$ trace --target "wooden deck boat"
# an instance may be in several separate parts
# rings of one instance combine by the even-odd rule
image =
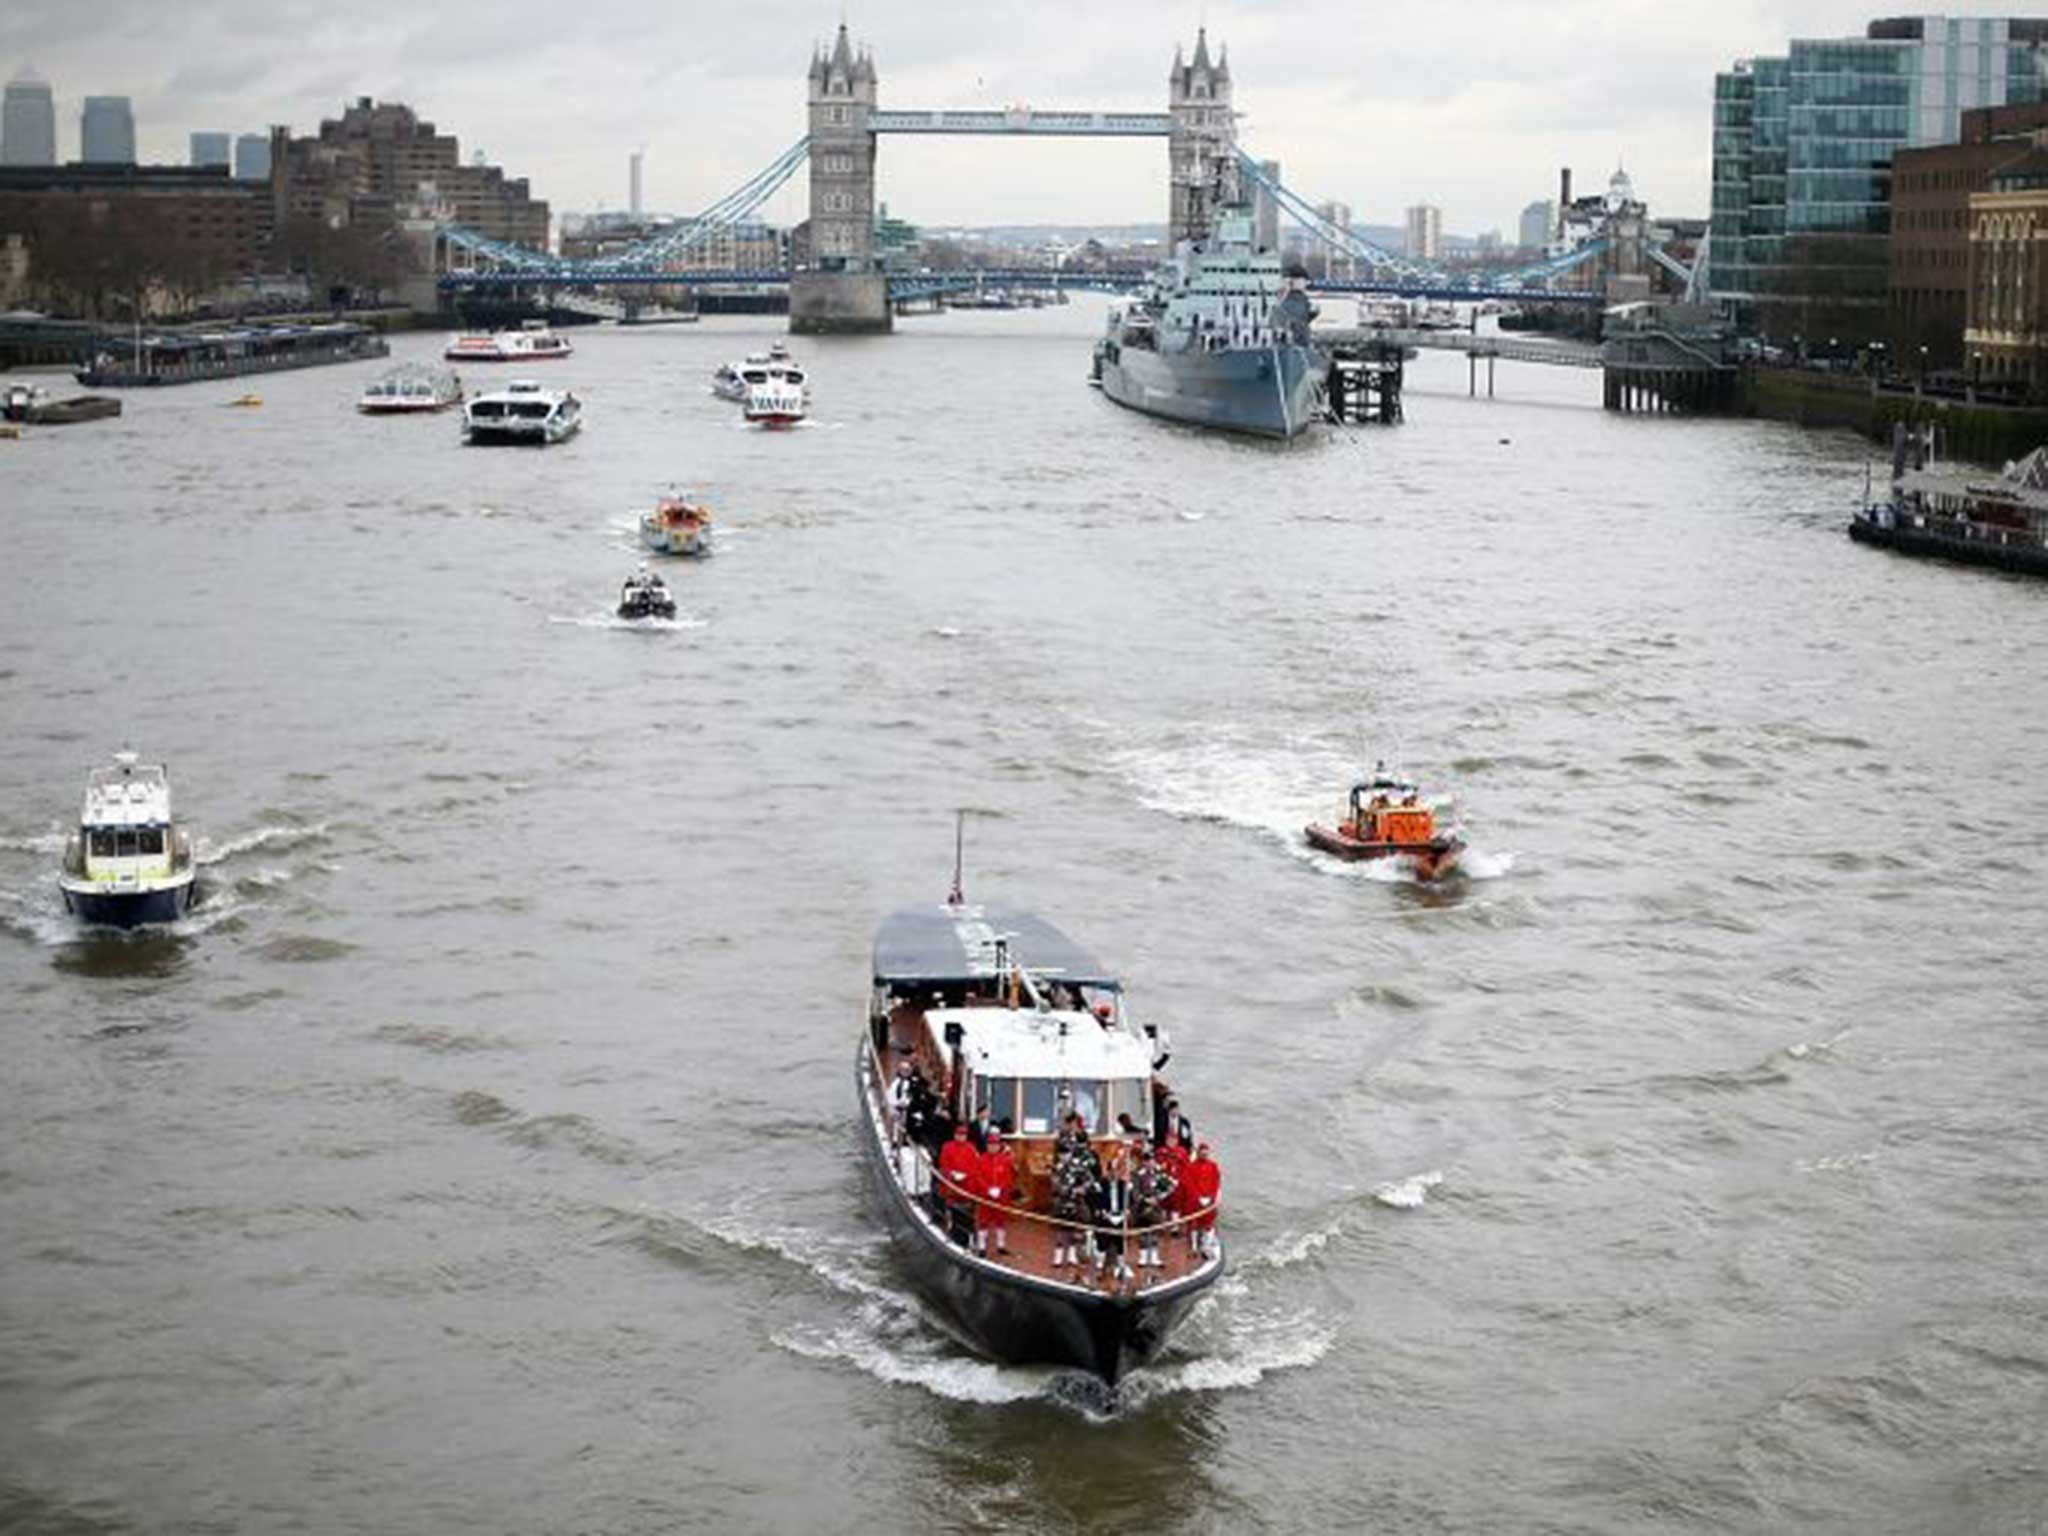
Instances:
[[[1000,1361],[1076,1366],[1111,1384],[1155,1355],[1196,1301],[1224,1272],[1224,1251],[1214,1231],[1216,1202],[1169,1201],[1161,1219],[1139,1226],[1140,1202],[1115,1199],[1107,1180],[1122,1160],[1139,1161],[1144,1136],[1123,1133],[1119,1122],[1151,1129],[1164,1098],[1162,1036],[1129,1021],[1118,979],[1050,924],[1025,912],[965,904],[955,899],[890,914],[875,937],[871,1010],[855,1063],[862,1129],[885,1217],[917,1285],[975,1347]],[[1009,1122],[1013,1180],[1009,1189],[947,1180],[945,1143],[981,1112],[996,1129]],[[1100,1159],[1106,1174],[1080,1221],[1054,1216],[1055,1158],[1076,1152]],[[909,1071],[934,1087],[928,1098],[891,1089]],[[1008,1242],[977,1243],[970,1233],[1000,1221]],[[1077,1113],[1064,1146],[1056,1134]]]
[[[1465,842],[1455,831],[1438,831],[1435,810],[1422,800],[1415,784],[1390,776],[1381,762],[1372,775],[1351,787],[1346,813],[1334,827],[1314,822],[1303,829],[1307,841],[1314,847],[1347,860],[1404,859],[1422,881],[1434,880],[1455,871],[1464,852]]]
[[[661,497],[653,511],[642,516],[639,524],[642,543],[655,552],[688,557],[705,557],[713,553],[712,512],[706,505],[692,502],[679,495],[669,494]]]

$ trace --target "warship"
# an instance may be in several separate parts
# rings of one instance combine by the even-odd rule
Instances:
[[[1206,427],[1290,439],[1323,414],[1320,396],[1329,363],[1313,340],[1305,273],[1287,273],[1277,254],[1254,250],[1250,211],[1233,208],[1221,212],[1208,239],[1184,242],[1171,264],[1157,271],[1129,302],[1110,310],[1106,332],[1096,345],[1091,378],[1112,401],[1149,414]]]

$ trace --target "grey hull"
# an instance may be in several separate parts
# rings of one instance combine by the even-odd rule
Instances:
[[[1171,355],[1127,346],[1100,361],[1100,381],[1103,392],[1117,403],[1160,417],[1206,427],[1287,439],[1302,431],[1316,415],[1316,387],[1321,377],[1318,354],[1309,347],[1287,346],[1258,351]]]

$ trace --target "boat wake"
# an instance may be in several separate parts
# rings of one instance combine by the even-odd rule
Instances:
[[[1356,760],[1322,742],[1299,739],[1281,751],[1233,734],[1124,750],[1111,754],[1111,763],[1145,808],[1179,819],[1257,832],[1296,858],[1330,874],[1378,884],[1417,884],[1415,869],[1406,859],[1338,860],[1307,845],[1302,832],[1307,822],[1334,818],[1346,788],[1360,771]],[[1503,878],[1514,869],[1516,854],[1468,846],[1453,878],[1481,881]],[[1448,803],[1440,797],[1432,801],[1442,815]]]
[[[215,843],[202,835],[197,840],[194,855],[195,862],[202,867],[217,865],[239,855],[265,849],[281,852],[325,839],[329,824],[321,822],[308,824],[290,823],[263,826],[249,832]]]
[[[707,628],[708,621],[686,614],[670,619],[651,617],[627,620],[610,611],[580,615],[549,615],[549,623],[593,630],[637,632],[670,632]]]
[[[1383,1183],[1375,1187],[1372,1197],[1381,1205],[1396,1209],[1419,1209],[1426,1203],[1428,1191],[1437,1187],[1444,1181],[1441,1171],[1431,1170],[1400,1180]]]

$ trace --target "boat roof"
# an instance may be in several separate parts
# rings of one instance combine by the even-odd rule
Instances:
[[[2009,463],[2003,473],[1992,478],[1980,470],[1941,468],[1908,471],[1900,478],[1905,489],[1930,494],[2008,503],[2035,513],[2048,513],[2048,447],[2043,445],[2016,462]]]
[[[94,769],[90,772],[81,817],[82,824],[90,826],[142,826],[168,823],[171,818],[170,790],[164,766],[137,762],[134,752],[118,752],[112,765]]]
[[[878,927],[873,950],[873,973],[876,984],[942,984],[991,980],[997,976],[995,940],[1007,937],[1012,960],[1032,974],[1071,983],[1117,989],[1119,981],[1102,963],[1047,921],[1023,910],[995,906],[937,904],[905,908],[889,914]]]
[[[1146,1078],[1151,1074],[1150,1043],[1123,1027],[1104,1024],[1085,1011],[1040,1010],[1027,1006],[1014,1009],[994,1005],[932,1010],[925,1015],[933,1043],[943,1051],[947,1024],[960,1024],[964,1057],[977,1076],[1090,1080]]]

